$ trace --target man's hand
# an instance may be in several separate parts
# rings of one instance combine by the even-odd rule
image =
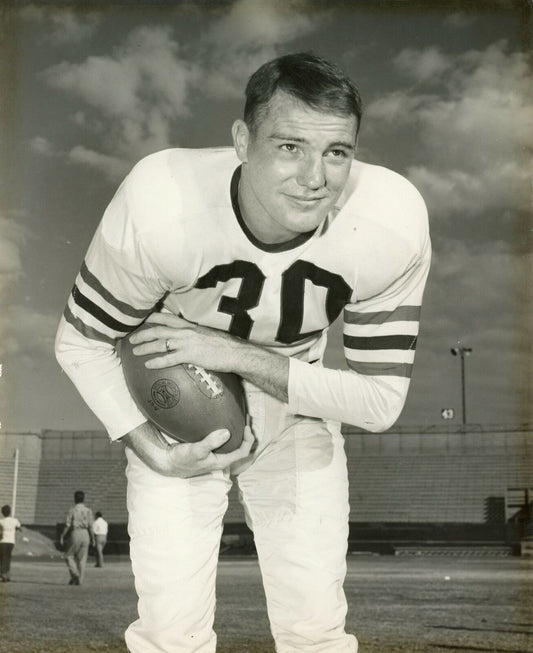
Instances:
[[[134,345],[133,352],[136,356],[154,354],[154,358],[148,359],[145,364],[148,368],[159,369],[185,363],[190,363],[214,371],[235,373],[262,389],[267,393],[284,402],[288,402],[288,387],[289,361],[287,357],[272,352],[267,349],[230,335],[223,331],[193,324],[170,313],[153,313],[146,322],[149,328],[145,328],[130,336],[130,342]]]
[[[159,369],[183,363],[191,363],[214,371],[231,372],[239,363],[238,358],[243,356],[242,349],[247,343],[236,338],[222,331],[199,326],[172,314],[166,313],[154,313],[147,319],[146,324],[149,328],[145,328],[130,337],[130,342],[136,346],[132,352],[137,355],[156,354],[154,358],[147,361],[146,367],[153,369]]]
[[[250,453],[254,440],[250,427],[245,426],[243,441],[239,448],[229,453],[217,453],[213,450],[221,446],[229,437],[229,432],[225,430],[218,430],[209,434],[201,441],[194,443],[168,443],[154,426],[146,422],[123,437],[122,441],[136,453],[138,457],[153,470],[163,475],[187,478],[225,469],[234,463],[247,457]]]

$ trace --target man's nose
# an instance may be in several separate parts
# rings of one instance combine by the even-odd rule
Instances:
[[[325,175],[324,164],[322,156],[313,157],[311,156],[307,156],[301,161],[297,179],[299,185],[312,189],[317,189],[323,187],[326,181]]]

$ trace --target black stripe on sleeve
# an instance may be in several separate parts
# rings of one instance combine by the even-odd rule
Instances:
[[[142,319],[152,312],[153,308],[145,309],[137,309],[126,303],[118,299],[104,287],[98,279],[88,268],[84,260],[80,270],[80,275],[87,285],[97,292],[104,300],[115,307],[122,313],[128,316]]]
[[[118,321],[107,313],[100,307],[82,293],[75,284],[72,293],[73,299],[77,305],[90,314],[100,322],[111,329],[121,332],[127,333],[131,331],[135,326],[127,324]]]
[[[394,335],[367,337],[358,337],[344,335],[344,346],[350,349],[359,350],[415,350],[418,337],[410,335]]]

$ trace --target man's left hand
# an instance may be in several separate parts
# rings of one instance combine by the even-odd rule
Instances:
[[[132,352],[136,355],[144,355],[155,354],[154,358],[146,361],[146,367],[152,369],[160,369],[184,363],[189,363],[215,371],[230,372],[239,367],[238,359],[242,354],[242,349],[247,344],[222,331],[210,328],[199,326],[170,313],[153,313],[146,321],[147,327],[130,336],[130,342],[135,345]]]

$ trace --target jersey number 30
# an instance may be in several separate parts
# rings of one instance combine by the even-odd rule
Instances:
[[[282,277],[280,303],[280,322],[276,337],[277,342],[289,344],[309,337],[320,331],[301,332],[304,314],[304,298],[305,282],[309,281],[315,285],[326,288],[325,311],[330,324],[336,319],[350,298],[352,290],[343,278],[339,275],[323,269],[305,260],[298,260],[283,272]],[[222,296],[217,310],[231,316],[229,333],[244,339],[248,339],[254,322],[248,312],[260,303],[265,279],[265,275],[255,263],[238,259],[232,263],[215,266],[198,280],[195,287],[199,289],[214,288],[220,282],[225,282],[237,278],[242,280],[237,296]]]

